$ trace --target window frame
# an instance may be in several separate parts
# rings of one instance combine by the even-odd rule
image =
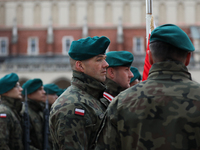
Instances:
[[[0,55],[3,56],[7,56],[8,55],[9,45],[9,41],[8,37],[0,37]],[[2,53],[2,48],[1,50],[2,47],[1,42],[4,41],[5,41],[6,44],[5,53]]]
[[[28,40],[28,47],[27,51],[28,55],[38,55],[39,53],[39,41],[38,37],[29,37]],[[36,47],[35,45],[35,50],[34,54],[31,50],[31,39],[35,39],[36,42],[35,43]]]
[[[135,36],[137,37],[133,37],[133,53],[136,54],[140,55],[141,54],[145,54],[144,45],[144,38],[139,36]],[[140,39],[140,45],[139,48],[140,46],[139,50],[140,49],[138,52],[137,47],[138,47],[137,44],[137,39]]]
[[[73,36],[63,36],[62,41],[62,54],[64,55],[68,55],[68,52],[70,48],[72,41],[74,41],[74,40]],[[67,47],[66,49],[66,44],[65,43],[68,38],[70,41],[70,45],[68,51],[66,51]]]

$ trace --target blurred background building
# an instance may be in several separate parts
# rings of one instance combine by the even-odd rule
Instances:
[[[69,62],[68,51],[72,41],[89,36],[106,36],[112,41],[107,51],[115,51],[124,50],[132,52],[134,56],[134,61],[133,66],[137,67],[142,74],[144,63],[146,44],[146,0],[0,0],[0,77],[11,72],[16,72],[19,76],[22,85],[26,80],[34,78],[41,78],[44,83],[55,83],[61,88],[65,88],[70,85],[71,75],[71,70]],[[200,0],[153,0],[153,15],[156,27],[166,23],[172,23],[181,27],[188,35],[191,39],[194,45],[196,50],[193,54],[189,68],[192,73],[193,80],[200,82],[198,76],[200,68],[199,64],[200,60],[199,54],[200,50]]]

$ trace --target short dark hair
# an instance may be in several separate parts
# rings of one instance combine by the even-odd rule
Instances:
[[[159,62],[170,60],[179,61],[184,62],[187,57],[188,52],[184,50],[178,48],[167,43],[159,41],[153,41],[155,42],[150,43],[150,50],[152,54],[152,58],[153,56],[154,61]]]

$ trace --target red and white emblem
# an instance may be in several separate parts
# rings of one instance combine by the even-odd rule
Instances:
[[[75,110],[75,114],[78,115],[84,116],[85,110],[76,108]]]
[[[108,93],[106,92],[103,93],[104,98],[106,98],[110,103],[114,97]]]
[[[6,118],[6,114],[0,114],[0,118]]]

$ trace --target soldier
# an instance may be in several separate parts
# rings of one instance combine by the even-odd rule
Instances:
[[[134,85],[139,83],[140,81],[141,83],[142,78],[140,73],[136,67],[132,67],[132,65],[130,69],[133,74],[133,78],[132,76],[130,83],[130,87],[134,86]]]
[[[51,137],[53,138],[53,148],[58,150],[59,149],[65,150],[66,149],[87,149],[91,150],[94,142],[95,135],[99,127],[105,111],[106,107],[101,103],[100,98],[102,98],[105,87],[103,83],[106,78],[106,68],[108,67],[108,63],[104,60],[106,59],[105,52],[110,42],[108,38],[103,36],[99,37],[96,36],[92,38],[90,37],[84,39],[80,39],[76,41],[73,41],[69,51],[70,61],[73,72],[73,78],[72,76],[71,86],[67,88],[63,94],[56,100],[52,106],[50,113],[50,118],[49,120]]]
[[[100,131],[98,134],[96,150],[118,150],[147,149],[151,150],[155,149],[170,150],[184,150],[200,149],[200,84],[192,81],[191,76],[186,67],[189,63],[192,51],[194,51],[194,48],[189,38],[185,32],[177,26],[172,24],[167,24],[160,26],[153,30],[150,39],[150,46],[149,59],[152,66],[147,80],[136,85],[120,93],[111,103],[108,108]]]
[[[127,51],[112,51],[105,54],[107,55],[106,60],[109,65],[109,66],[107,69],[107,77],[105,82],[106,86],[106,90],[103,95],[104,95],[104,98],[102,100],[106,106],[106,108],[115,96],[116,96],[122,91],[130,87],[130,81],[133,76],[132,72],[130,71],[130,67],[134,59],[132,53],[131,53]]]
[[[57,93],[61,90],[60,89],[56,84],[50,83],[52,84],[46,84],[44,85],[44,89],[46,93],[50,107],[51,107],[51,106],[55,101],[58,97]]]
[[[44,136],[43,131],[44,125],[43,127],[44,121],[43,114],[45,99],[46,101],[46,94],[43,88],[43,83],[41,79],[35,78],[37,79],[32,79],[25,82],[22,87],[23,87],[23,89],[22,94],[25,95],[25,91],[27,91],[28,103],[28,111],[30,118],[30,135],[31,145],[38,149],[43,149],[44,145],[43,144],[43,138]],[[25,110],[23,105],[23,109],[22,112],[23,114]]]
[[[19,81],[18,75],[14,73],[11,73],[7,75],[0,79],[0,93],[1,97],[0,104],[0,149],[3,150],[24,150],[23,141],[23,131],[21,123],[21,118],[20,113],[22,106],[22,97],[21,93],[23,89],[21,87],[18,81]]]

